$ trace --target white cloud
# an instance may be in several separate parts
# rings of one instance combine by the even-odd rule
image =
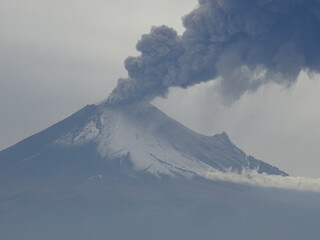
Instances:
[[[224,181],[249,185],[265,187],[269,187],[287,189],[303,191],[307,191],[320,192],[320,178],[295,177],[271,176],[273,175],[260,174],[255,171],[245,172],[241,174],[231,173],[223,173],[218,171],[216,172],[208,172],[206,177],[212,180]]]

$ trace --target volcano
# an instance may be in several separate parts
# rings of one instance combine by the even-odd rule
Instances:
[[[211,179],[209,173],[238,174],[249,172],[270,176],[284,177],[288,175],[277,168],[246,154],[232,143],[226,133],[210,136],[198,134],[166,115],[149,103],[139,102],[128,104],[111,105],[105,102],[97,105],[89,105],[62,121],[0,152],[0,238],[10,240],[27,239],[37,240],[66,239],[70,240],[101,239],[184,239],[250,239],[311,239],[320,233],[318,226],[320,219],[320,197],[318,193],[301,192],[290,190],[267,188]]]
[[[142,102],[132,104],[113,106],[106,103],[98,105],[88,105],[68,118],[0,153],[1,178],[3,182],[9,179],[19,179],[23,182],[45,176],[47,180],[63,179],[74,180],[79,180],[98,176],[103,177],[111,173],[122,170],[148,174],[157,177],[165,176],[170,177],[206,177],[206,173],[215,171],[240,173],[244,171],[252,170],[265,174],[286,176],[286,173],[271,165],[247,155],[232,143],[226,133],[219,134],[214,136],[206,136],[196,133],[177,122],[150,104]]]

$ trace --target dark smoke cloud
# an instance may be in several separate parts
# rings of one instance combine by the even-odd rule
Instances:
[[[150,100],[155,97],[165,94],[169,87],[173,85],[173,81],[178,78],[179,66],[178,60],[184,52],[182,41],[175,30],[166,26],[152,28],[151,33],[147,35],[143,35],[141,40],[136,45],[137,50],[141,52],[141,56],[137,57],[130,57],[125,60],[125,67],[129,74],[129,78],[118,80],[118,84],[116,88],[109,97],[109,102],[118,102],[145,99]]]
[[[186,88],[194,84],[219,78],[219,90],[224,97],[232,101],[237,99],[245,92],[255,90],[262,85],[272,81],[288,86],[295,82],[301,70],[318,73],[320,69],[320,0],[199,0],[199,6],[183,18],[185,31],[181,37],[174,30],[165,26],[153,28],[150,34],[143,35],[136,48],[141,52],[141,56],[128,58],[125,62],[125,66],[129,74],[129,78],[119,80],[118,85],[109,98],[109,102],[119,102],[145,99],[150,100],[157,96],[165,95],[169,87],[176,86]]]

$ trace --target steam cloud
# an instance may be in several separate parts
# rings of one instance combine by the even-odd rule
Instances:
[[[307,191],[316,192],[320,193],[320,178],[296,177],[273,175],[262,174],[255,171],[248,171],[241,174],[234,173],[230,172],[226,173],[217,171],[213,172],[209,172],[205,174],[205,177],[212,180],[239,183],[246,185],[258,186],[263,187],[269,187],[283,189],[288,189],[302,191]]]
[[[125,64],[129,77],[124,79],[119,79],[118,84],[109,97],[107,102],[112,103],[140,100],[151,100],[157,96],[164,96],[168,91],[169,87],[176,86],[186,88],[195,84],[220,78],[219,89],[222,96],[231,101],[237,100],[245,92],[254,91],[262,85],[272,81],[288,86],[295,82],[301,70],[313,73],[320,73],[320,0],[200,0],[197,8],[183,18],[183,24],[186,30],[180,37],[174,29],[164,26],[152,28],[151,33],[143,36],[137,45],[137,50],[141,52],[141,56],[126,59]]]

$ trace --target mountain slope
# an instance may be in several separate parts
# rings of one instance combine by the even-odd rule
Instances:
[[[226,171],[240,172],[250,170],[255,170],[259,172],[274,175],[288,175],[275,167],[247,155],[233,144],[225,133],[209,137],[194,132],[169,117],[150,104],[146,103],[138,103],[129,105],[111,106],[107,104],[87,106],[68,118],[41,132],[5,150],[0,153],[0,179],[7,180],[12,176],[22,179],[39,178],[46,175],[46,179],[62,178],[88,178],[116,172],[115,169],[147,173],[158,177],[164,175],[176,177],[181,176],[189,177],[196,176],[205,177],[209,171]]]

